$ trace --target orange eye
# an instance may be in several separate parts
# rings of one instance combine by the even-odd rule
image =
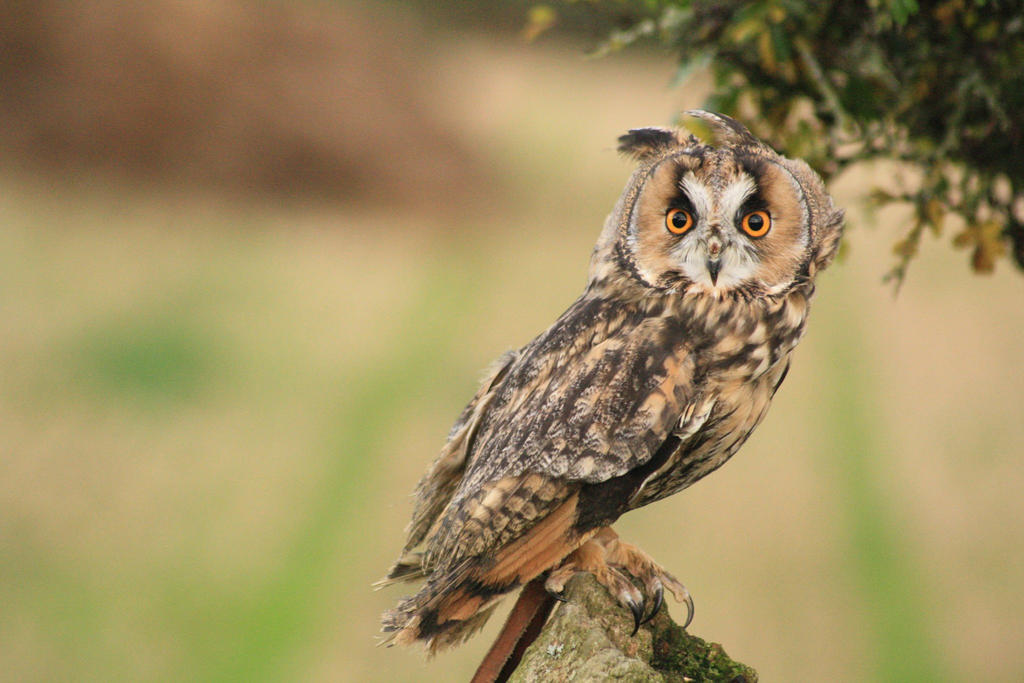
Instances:
[[[693,227],[694,222],[691,214],[687,211],[680,209],[672,209],[666,215],[665,221],[666,227],[671,233],[679,235],[683,234]]]
[[[749,213],[742,218],[741,225],[742,229],[751,237],[756,238],[762,237],[769,232],[771,225],[771,218],[768,211],[760,210]]]

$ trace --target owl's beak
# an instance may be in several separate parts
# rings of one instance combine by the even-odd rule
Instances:
[[[706,263],[713,287],[717,285],[717,278],[721,268],[720,254],[721,254],[722,245],[716,234],[709,241],[707,247],[708,255],[708,259]]]
[[[706,263],[713,287],[717,284],[717,278],[721,268],[721,263],[717,257],[713,259],[709,259]]]

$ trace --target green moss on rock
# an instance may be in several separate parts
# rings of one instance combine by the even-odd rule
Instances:
[[[653,656],[650,663],[653,668],[663,674],[666,681],[727,681],[731,683],[753,683],[757,681],[757,672],[748,666],[733,660],[727,655],[721,645],[709,642],[687,633],[664,612],[652,621],[653,641]]]

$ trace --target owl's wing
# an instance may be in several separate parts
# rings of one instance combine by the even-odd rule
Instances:
[[[477,430],[466,474],[430,536],[425,567],[451,567],[465,557],[492,553],[517,540],[588,486],[630,475],[639,478],[633,485],[641,486],[646,467],[670,440],[678,446],[680,433],[696,431],[683,424],[701,398],[694,388],[694,357],[679,329],[672,329],[663,317],[624,322],[615,333],[592,345],[580,344],[578,331],[571,329],[580,315],[557,324],[527,347],[510,369],[489,404]],[[576,519],[586,511],[574,510]]]
[[[412,546],[425,539],[426,551],[409,562],[408,577],[423,576],[428,580],[417,594],[406,599],[384,616],[385,629],[399,644],[425,639],[433,651],[461,641],[482,625],[496,598],[555,566],[603,524],[609,524],[628,505],[630,496],[659,465],[658,458],[678,446],[680,420],[695,398],[694,355],[685,343],[686,333],[676,321],[608,303],[581,298],[551,328],[528,345],[497,374],[472,411],[466,445],[451,455],[443,455],[424,479],[421,497],[410,535]],[[602,488],[600,497],[588,494]]]
[[[581,350],[572,344],[556,349],[529,348],[511,369],[478,431],[467,484],[493,478],[495,471],[505,476],[529,472],[584,483],[602,482],[624,474],[647,462],[673,432],[680,430],[679,420],[699,395],[694,354],[686,342],[685,331],[661,318],[648,318]]]

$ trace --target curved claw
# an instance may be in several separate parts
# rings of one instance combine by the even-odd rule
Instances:
[[[683,626],[684,630],[689,626],[693,619],[695,611],[694,604],[692,597],[687,592],[685,602],[687,609],[687,617]]]
[[[630,598],[627,598],[626,602],[634,617],[634,628],[630,636],[631,637],[636,635],[642,622],[644,611],[644,607],[642,603],[638,603]]]
[[[576,573],[576,569],[573,565],[568,565],[551,572],[548,576],[544,583],[544,588],[549,595],[560,602],[565,603],[569,601],[565,594],[565,585],[570,578]]]
[[[641,624],[646,624],[657,616],[664,603],[664,590],[659,580],[654,586],[653,592],[654,604],[650,614],[641,621]]]

